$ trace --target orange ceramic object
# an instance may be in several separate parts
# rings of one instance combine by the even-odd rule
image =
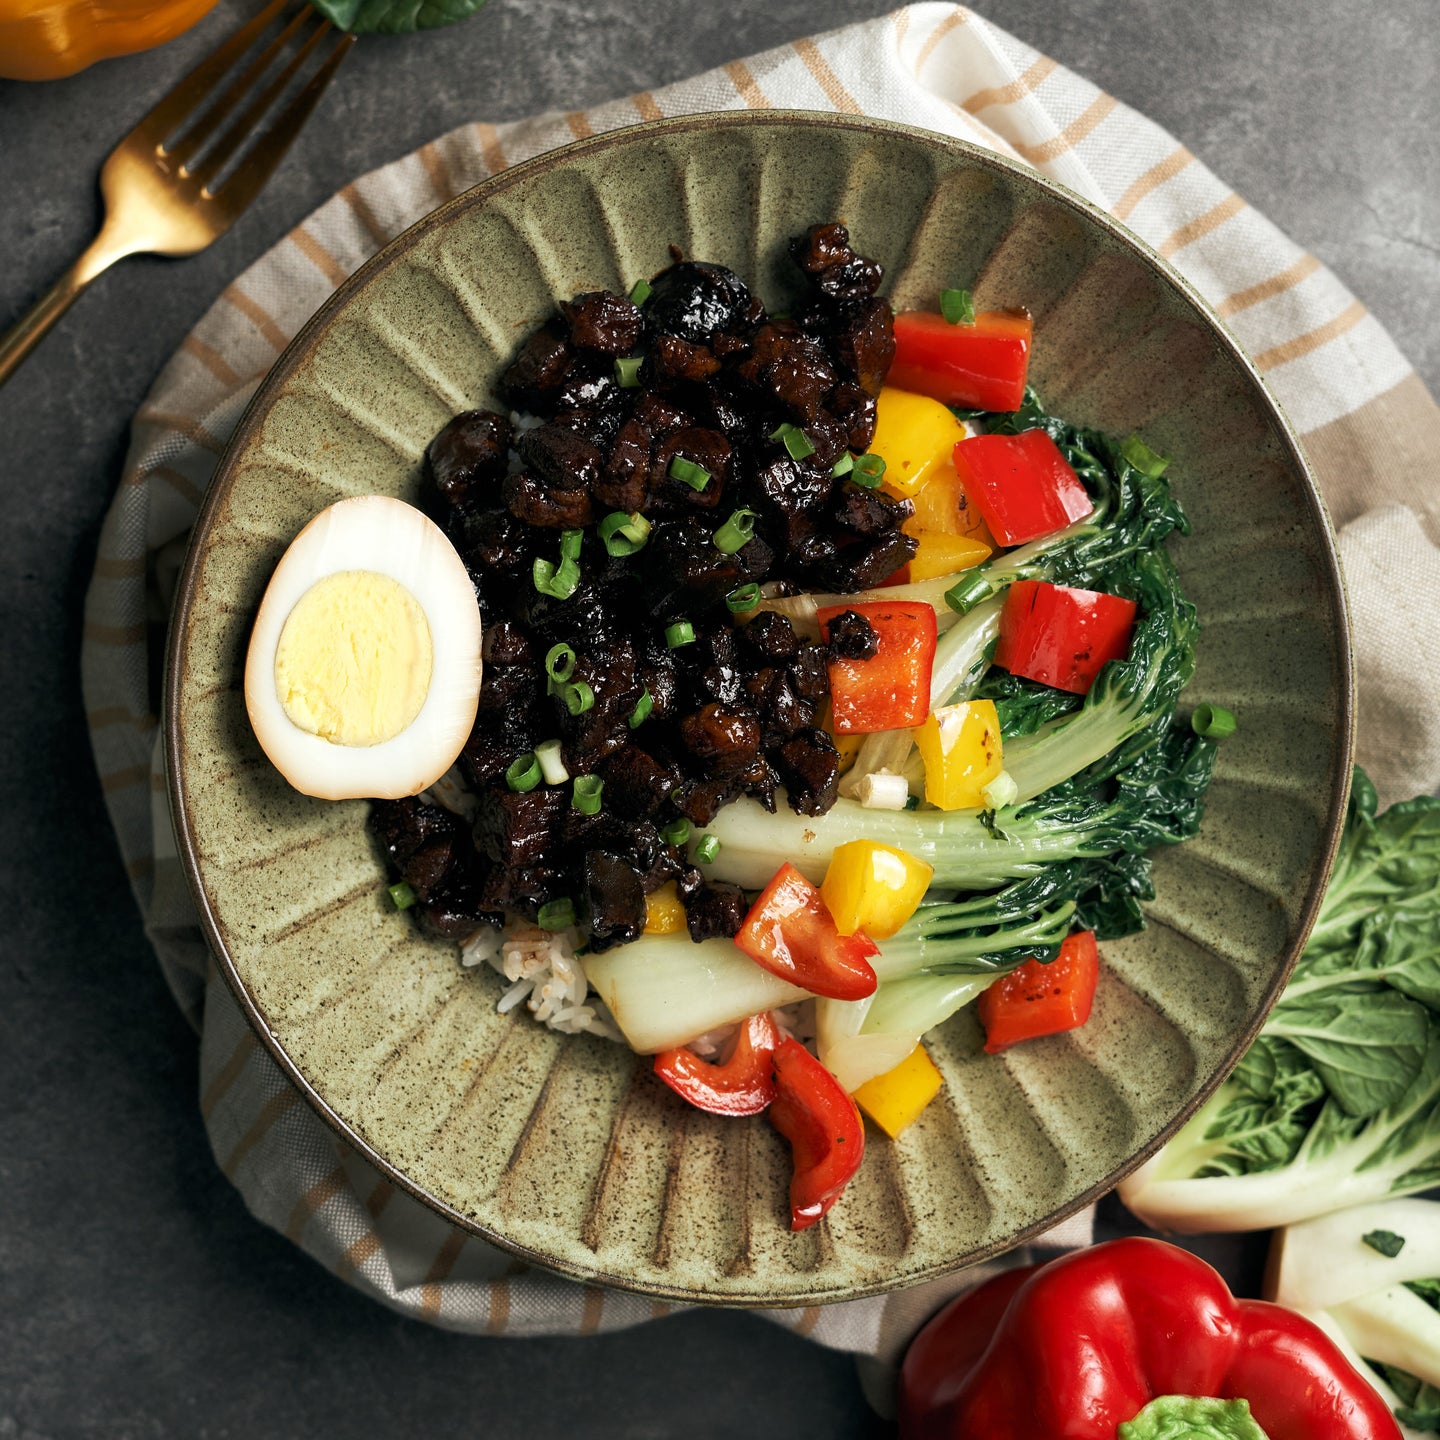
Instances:
[[[29,80],[53,79],[71,75],[102,59],[149,49],[172,39],[198,22],[216,4],[216,0],[0,0],[0,77]]]

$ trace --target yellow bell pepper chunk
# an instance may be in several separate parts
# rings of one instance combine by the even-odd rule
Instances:
[[[1002,740],[994,701],[977,700],[939,708],[913,733],[926,769],[925,799],[943,811],[985,807],[982,790],[999,776],[1003,768]]]
[[[916,536],[927,534],[968,536],[993,551],[996,545],[977,506],[971,502],[951,459],[934,469],[922,487],[911,497],[916,511],[902,526],[904,532]]]
[[[903,851],[868,840],[846,842],[835,848],[820,891],[840,934],[848,936],[860,929],[876,940],[893,936],[916,911],[933,877],[933,868]]]
[[[643,933],[661,935],[677,933],[685,930],[687,926],[686,912],[678,894],[676,883],[672,881],[646,896],[646,921]]]
[[[917,537],[917,550],[909,562],[909,577],[912,582],[947,575],[979,565],[991,555],[991,547],[969,536],[923,533]]]
[[[891,1070],[866,1082],[854,1092],[853,1099],[888,1134],[894,1139],[917,1118],[942,1087],[942,1077],[922,1046],[917,1045],[910,1055]]]
[[[885,460],[884,487],[893,494],[902,497],[913,496],[933,471],[950,461],[955,444],[966,437],[964,427],[948,408],[936,400],[886,386],[878,396],[876,429],[869,453],[880,455]]]

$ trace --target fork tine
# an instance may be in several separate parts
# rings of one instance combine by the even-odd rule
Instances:
[[[219,197],[226,207],[237,212],[248,205],[284,156],[323,94],[357,37],[347,32],[340,36],[328,57],[302,90],[289,104],[220,188]]]
[[[135,127],[126,140],[141,140],[159,146],[206,97],[225,74],[246,52],[263,31],[284,8],[288,0],[272,0],[266,7],[172,89]]]
[[[163,146],[164,153],[183,169],[208,140],[217,132],[225,118],[253,87],[313,12],[306,6],[301,8],[272,42],[226,89],[217,102],[203,110],[194,126],[183,133],[175,144]]]
[[[316,45],[332,29],[327,19],[321,23],[295,52],[281,72],[253,98],[241,113],[228,125],[209,151],[190,173],[206,190],[250,137],[257,132],[263,119],[294,79],[315,49]]]

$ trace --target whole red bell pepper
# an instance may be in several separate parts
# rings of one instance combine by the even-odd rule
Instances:
[[[1083,483],[1046,430],[1032,429],[1016,435],[984,434],[959,441],[952,451],[952,462],[968,497],[975,503],[992,535],[1004,546],[1016,546],[1056,532],[1092,513],[1095,505]]]
[[[816,1223],[831,1208],[860,1166],[864,1151],[864,1129],[857,1107],[838,1080],[798,1042],[788,1037],[779,1043],[773,1055],[777,1092],[769,1112],[771,1122],[791,1144],[793,1165],[790,1193],[792,1230],[800,1231]]]
[[[1212,1267],[1181,1248],[1150,1239],[1126,1238],[1073,1252],[1042,1267],[1008,1272],[952,1302],[927,1324],[908,1350],[901,1374],[900,1429],[901,1440],[1116,1440],[1118,1429],[1162,1397],[1213,1397],[1215,1402],[1245,1400],[1268,1440],[1400,1440],[1400,1429],[1385,1404],[1322,1331],[1302,1316],[1262,1301],[1237,1301]],[[1215,1436],[1236,1433],[1216,1426]]]
[[[831,659],[828,664],[834,731],[838,735],[862,734],[921,725],[928,716],[933,663],[937,640],[936,612],[930,603],[904,601],[879,601],[822,607],[816,612],[822,640],[829,641],[829,622],[847,610],[862,616],[874,630],[879,645],[868,659]]]
[[[1128,656],[1138,605],[1125,597],[1027,579],[1014,583],[1007,592],[994,657],[996,664],[1016,674],[1077,694],[1087,694],[1104,664]]]
[[[735,939],[736,945],[766,970],[816,995],[845,1000],[862,999],[876,992],[877,978],[868,958],[880,952],[874,941],[859,931],[849,936],[841,936],[819,890],[792,865],[783,864],[749,910]]]
[[[972,324],[950,323],[943,316],[928,312],[906,312],[896,315],[894,323],[895,355],[886,379],[890,386],[935,398],[945,404],[986,411],[1015,411],[1023,403],[1032,337],[1032,318],[1023,311],[989,311],[976,314]]]
[[[687,1047],[678,1047],[658,1053],[654,1060],[655,1073],[664,1083],[695,1107],[710,1113],[734,1116],[756,1115],[766,1109],[775,1098],[776,1086],[772,1055],[781,1038],[779,1028],[768,1011],[745,1019],[740,1026],[734,1051],[724,1063],[709,1063]]]

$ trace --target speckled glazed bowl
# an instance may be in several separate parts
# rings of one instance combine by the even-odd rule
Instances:
[[[1010,1248],[1096,1197],[1161,1143],[1234,1063],[1255,1033],[1307,934],[1335,846],[1351,761],[1351,686],[1343,598],[1326,520],[1293,438],[1252,366],[1176,274],[1101,213],[1030,171],[931,133],[846,117],[760,112],[675,119],[588,140],[506,171],[423,220],[343,284],[276,364],[233,438],[197,526],[173,627],[167,693],[173,809],[182,850],[219,963],[264,1042],[313,1106],[375,1165],[449,1218],[524,1257],[577,1277],[675,1298],[746,1304],[813,1304],[903,1286]],[[1223,750],[1200,838],[1156,857],[1157,894],[1145,933],[1108,947],[1093,1019],[1081,1030],[987,1058],[975,1018],[964,1011],[931,1038],[947,1089],[897,1143],[873,1134],[862,1171],[825,1223],[797,1236],[787,1230],[788,1152],[764,1120],[726,1121],[692,1111],[654,1080],[648,1062],[594,1037],[561,1038],[518,1013],[498,1016],[499,976],[461,970],[453,945],[425,941],[387,902],[362,803],[324,804],[295,794],[263,757],[248,725],[240,685],[247,635],[268,577],[289,541],[320,508],[345,495],[416,495],[425,445],[456,411],[494,402],[492,383],[518,341],[562,297],[603,286],[622,290],[668,263],[668,246],[735,268],[776,308],[795,292],[784,241],[814,222],[839,217],[861,250],[882,260],[896,307],[933,304],[942,286],[970,286],[983,307],[1028,306],[1037,321],[1032,379],[1054,411],[1165,451],[1195,532],[1174,551],[1205,628],[1190,699],[1234,707],[1242,725]]]

